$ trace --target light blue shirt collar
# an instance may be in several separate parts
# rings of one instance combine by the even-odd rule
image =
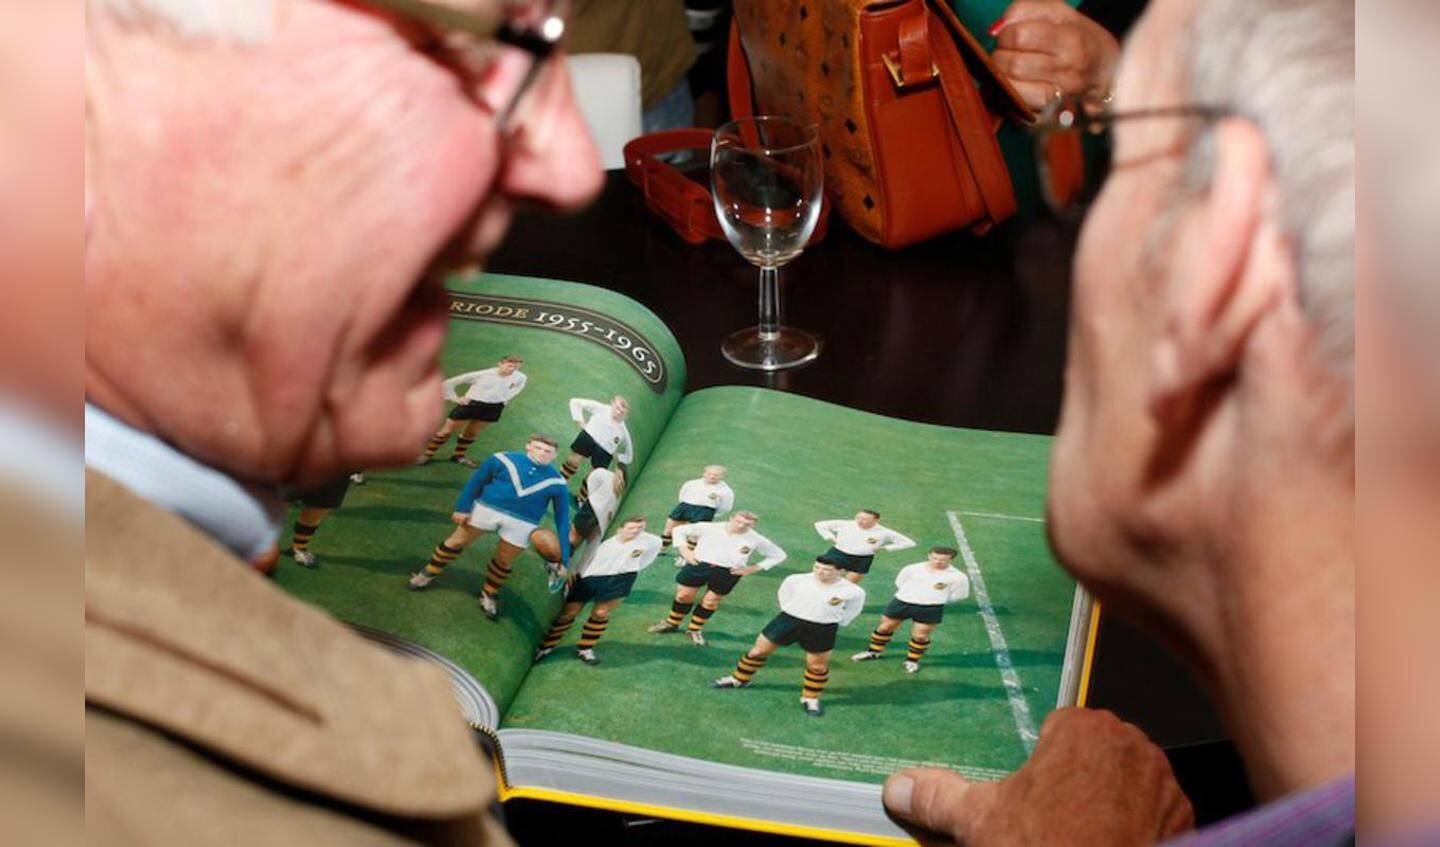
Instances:
[[[59,426],[50,422],[20,403],[0,398],[0,475],[24,484],[38,502],[77,522],[84,517],[84,481],[81,446],[79,440]]]
[[[269,552],[277,537],[286,506],[275,488],[243,483],[188,456],[153,435],[133,428],[92,404],[85,405],[85,463],[89,467],[114,479],[137,495],[180,516],[248,562]]]

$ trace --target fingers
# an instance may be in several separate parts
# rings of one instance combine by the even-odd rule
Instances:
[[[916,826],[922,830],[961,842],[974,824],[987,812],[995,797],[995,785],[987,783],[973,783],[953,771],[942,769],[910,769],[893,774],[884,785],[882,799],[889,813],[902,822]]]
[[[1061,69],[1057,58],[1047,53],[1031,52],[1006,49],[998,49],[992,54],[992,59],[998,68],[1014,81],[1024,81],[1045,82],[1054,79]]]
[[[1039,94],[1040,89],[1032,86],[1026,102],[1033,108],[1039,108],[1055,96],[1057,89],[1066,94],[1082,94],[1089,86],[1086,70],[1087,63],[1083,46],[1072,29],[1046,23],[1036,22],[1013,25],[1002,32],[999,44],[992,57],[998,69],[1014,83],[1031,83],[1048,88],[1043,97]]]
[[[1086,89],[1086,81],[1080,72],[1057,57],[1043,53],[997,50],[993,57],[996,64],[1013,82],[1032,82],[1050,85],[1052,98],[1056,87],[1066,93],[1080,93]]]
[[[1007,16],[1004,26],[1000,31],[996,39],[996,49],[1051,53],[1057,52],[1057,44],[1060,35],[1066,28],[1054,22],[1043,20],[1013,21]]]
[[[1056,87],[1047,83],[1039,83],[1019,81],[1012,81],[1012,85],[1022,100],[1032,111],[1039,112],[1048,104],[1056,99]]]
[[[1172,803],[1157,835],[1159,841],[1165,841],[1194,829],[1195,825],[1193,806],[1188,798],[1177,786],[1172,799]]]

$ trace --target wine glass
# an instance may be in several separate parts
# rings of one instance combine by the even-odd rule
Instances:
[[[737,251],[760,270],[759,325],[733,332],[722,344],[722,353],[729,362],[743,368],[776,371],[808,363],[820,354],[820,341],[811,333],[783,325],[778,270],[801,253],[817,225],[821,206],[823,183],[819,138],[813,126],[783,117],[757,116],[732,121],[716,129],[711,148],[712,193],[720,225]]]

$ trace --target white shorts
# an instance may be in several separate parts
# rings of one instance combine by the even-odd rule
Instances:
[[[501,539],[514,546],[526,550],[530,545],[530,535],[537,528],[536,524],[526,522],[486,506],[481,501],[475,501],[469,522],[472,527],[488,531],[497,531]]]

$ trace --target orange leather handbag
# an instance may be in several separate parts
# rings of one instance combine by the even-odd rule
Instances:
[[[734,0],[738,39],[732,33],[727,78],[732,114],[781,114],[815,123],[821,139],[827,192],[834,207],[862,237],[887,247],[899,247],[963,227],[980,234],[1014,214],[1017,200],[995,133],[1005,118],[1029,124],[1035,117],[944,0]]]

